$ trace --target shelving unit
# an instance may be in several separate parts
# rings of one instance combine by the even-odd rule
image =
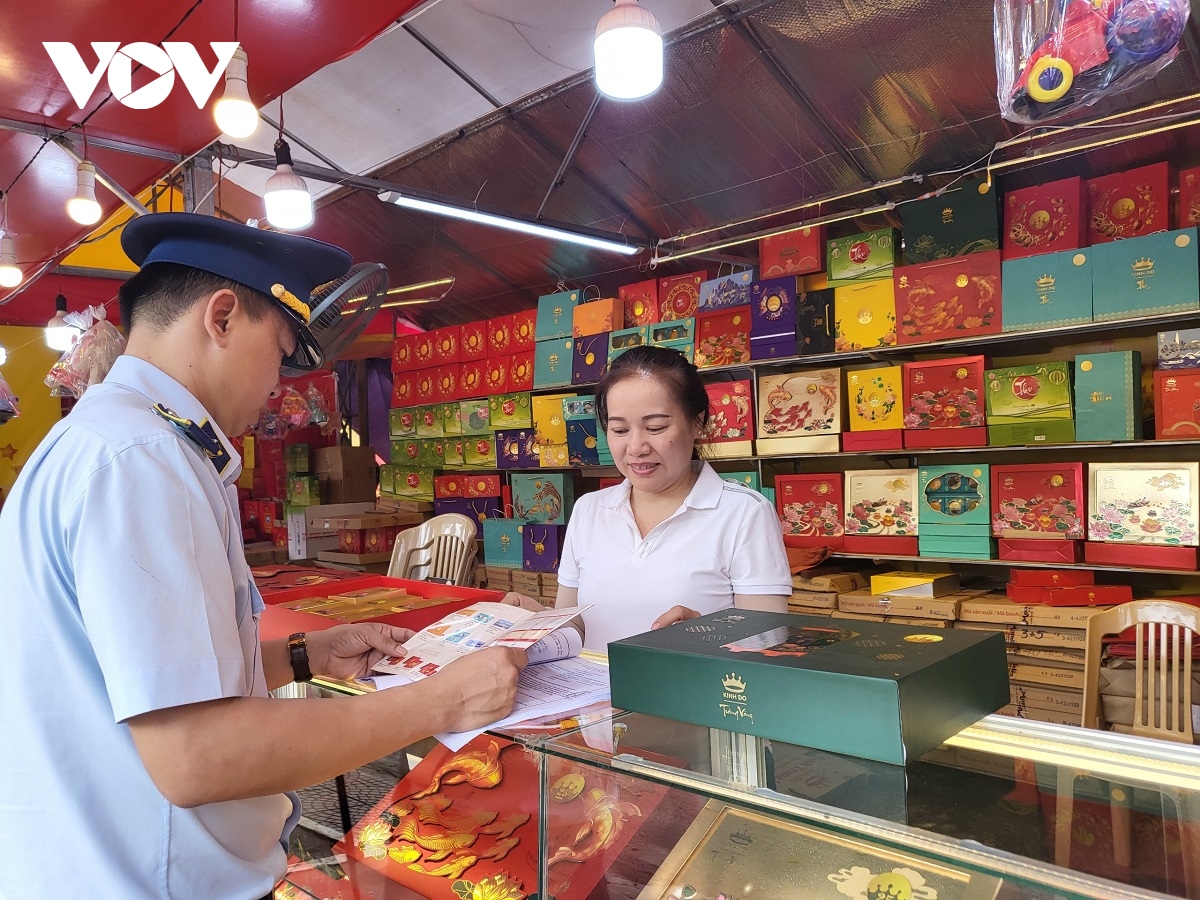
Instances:
[[[1105,341],[1146,338],[1166,329],[1200,326],[1200,310],[952,339],[935,342],[757,360],[699,369],[704,381],[750,380],[756,414],[759,407],[758,376],[774,372],[891,363],[978,354],[998,358],[1030,356]],[[707,460],[720,472],[754,469],[765,486],[771,485],[774,476],[793,472],[852,471],[856,468],[891,467],[909,468],[967,457],[988,460],[1016,461],[1029,453],[1031,461],[1081,459],[1169,461],[1188,454],[1193,445],[1200,454],[1200,440],[1143,440],[1136,441],[1063,443],[1042,445],[884,449],[823,453],[759,454],[734,457],[711,457]],[[881,557],[865,554],[834,553],[836,559],[884,559],[898,563],[931,563],[961,566],[1052,568],[1070,564],[907,556]],[[616,466],[505,469],[497,468],[460,470],[473,473],[579,472],[582,478],[619,477]],[[1103,571],[1156,577],[1198,577],[1200,573],[1172,569],[1105,566],[1080,563],[1076,566]],[[570,392],[590,393],[598,386],[592,383],[533,389],[533,396]]]

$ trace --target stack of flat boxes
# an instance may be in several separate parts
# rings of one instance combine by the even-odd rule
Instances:
[[[853,572],[833,572],[822,574],[816,571],[811,571],[804,574],[792,576],[793,590],[788,602],[788,611],[799,614],[821,616],[830,616],[836,610],[839,594],[861,589],[867,585],[866,576]]]
[[[957,576],[947,574],[926,576],[919,573],[892,572],[871,576],[869,590],[858,589],[840,593],[832,618],[883,622],[931,628],[948,628],[957,617],[960,604],[974,593],[959,591],[959,581]]]
[[[918,477],[918,545],[920,556],[972,559],[989,559],[995,557],[995,543],[991,535],[990,476],[988,464],[958,464],[920,467]]]
[[[1000,711],[1013,716],[1071,725],[1081,725],[1084,654],[1087,619],[1109,606],[1081,607],[1059,607],[1018,602],[998,594],[988,594],[963,601],[954,628],[996,631],[1004,633],[1010,669],[1010,704]],[[1055,583],[1065,586],[1087,580],[1091,573],[1066,570],[1013,570],[1013,577],[1021,582],[1017,587],[1038,588]]]

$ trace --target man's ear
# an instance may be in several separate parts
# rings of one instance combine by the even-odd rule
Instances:
[[[205,329],[211,340],[219,347],[225,347],[228,341],[232,321],[240,306],[240,301],[236,293],[229,289],[221,289],[211,294],[203,302],[203,319]]]

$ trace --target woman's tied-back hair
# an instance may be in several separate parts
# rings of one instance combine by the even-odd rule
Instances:
[[[632,377],[646,377],[655,379],[670,393],[690,421],[698,419],[702,428],[707,425],[709,414],[709,398],[696,367],[679,351],[663,347],[639,346],[626,351],[613,362],[597,387],[596,398],[596,409],[600,427],[607,430],[608,420],[607,395],[614,385]]]

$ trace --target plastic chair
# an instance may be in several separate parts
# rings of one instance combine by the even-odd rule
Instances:
[[[406,530],[397,535],[388,571],[390,577],[417,580],[437,580],[460,586],[468,585],[474,568],[477,528],[475,520],[463,514],[449,513],[433,517],[420,525]]]
[[[1188,604],[1165,600],[1142,600],[1126,603],[1089,618],[1086,631],[1082,725],[1091,728],[1104,728],[1099,683],[1104,637],[1135,627],[1135,693],[1132,732],[1136,735],[1189,743],[1194,741],[1192,710],[1193,635],[1200,635],[1200,609]],[[1185,896],[1200,899],[1200,847],[1195,837],[1200,808],[1189,796],[1165,786],[1155,786],[1161,797],[1169,797],[1175,808],[1184,863]],[[1058,768],[1055,855],[1056,864],[1066,867],[1069,862],[1075,780],[1086,773],[1062,767]],[[1132,865],[1131,815],[1130,800],[1133,789],[1112,783],[1108,787],[1112,819],[1114,861],[1126,870]]]

